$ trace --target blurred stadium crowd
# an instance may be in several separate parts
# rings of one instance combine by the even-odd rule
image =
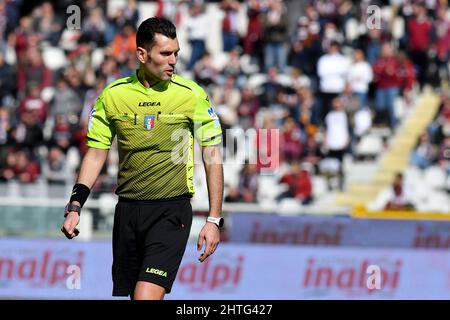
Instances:
[[[170,17],[185,33],[189,44],[190,56],[178,61],[178,74],[190,77],[205,87],[225,129],[280,128],[280,172],[275,178],[283,187],[274,199],[295,198],[305,205],[314,202],[313,177],[320,175],[337,178],[327,180],[329,189],[345,189],[344,155],[360,161],[365,155],[357,152],[360,140],[372,130],[381,128],[386,133],[384,142],[393,135],[424,87],[430,86],[440,94],[441,104],[435,118],[421,138],[411,156],[411,163],[421,169],[436,165],[448,176],[450,172],[450,96],[448,91],[450,42],[450,14],[447,1],[437,0],[418,1],[408,0],[374,1],[319,0],[305,1],[255,0],[242,1],[228,0],[219,1],[221,25],[220,59],[208,50],[206,41],[209,30],[208,1],[171,1],[161,0],[156,3],[156,15]],[[108,10],[108,1],[93,0],[48,2],[13,0],[0,0],[0,180],[4,183],[14,180],[24,184],[42,182],[59,185],[72,185],[81,158],[86,151],[85,134],[90,110],[102,89],[111,81],[134,73],[136,69],[135,34],[138,23],[145,18],[135,0],[124,0],[118,10]],[[257,202],[261,164],[245,163],[238,170],[234,182],[227,185],[226,202]],[[94,188],[94,195],[114,191],[118,160],[115,152],[111,152],[108,162]],[[82,11],[81,28],[77,30],[66,29],[66,7],[77,3]],[[376,4],[382,12],[379,28],[370,28],[367,6]],[[240,31],[238,23],[242,14],[247,22],[244,33]],[[234,139],[230,131],[224,130],[224,141]]]

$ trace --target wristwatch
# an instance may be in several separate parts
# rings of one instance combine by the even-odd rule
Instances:
[[[81,207],[77,205],[70,203],[68,203],[65,208],[65,212],[64,217],[66,217],[69,213],[74,211],[78,213],[79,217],[81,213]]]
[[[220,217],[218,217],[208,216],[207,218],[207,222],[210,222],[216,224],[219,229],[221,229],[223,227],[224,223],[224,218]]]

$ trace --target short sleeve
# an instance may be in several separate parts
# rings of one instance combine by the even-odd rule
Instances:
[[[199,87],[196,91],[197,99],[197,103],[196,108],[194,114],[194,135],[197,140],[202,147],[207,146],[215,145],[221,143],[222,139],[222,132],[220,122],[218,117],[214,109],[211,105],[208,97],[204,90]]]
[[[89,115],[89,119],[87,133],[87,139],[86,146],[101,149],[108,149],[110,148],[115,135],[115,130],[112,124],[107,117],[106,113],[105,106],[102,96],[100,96],[97,100]]]

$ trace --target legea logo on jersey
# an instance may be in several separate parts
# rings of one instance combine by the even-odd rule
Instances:
[[[145,115],[144,118],[144,127],[146,130],[150,130],[154,128],[155,124],[155,115]]]
[[[161,103],[159,102],[140,102],[138,106],[142,107],[151,106],[161,106]]]

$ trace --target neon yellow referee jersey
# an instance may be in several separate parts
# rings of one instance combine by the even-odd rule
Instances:
[[[168,81],[162,81],[149,88],[142,85],[135,74],[129,77],[118,79],[107,86],[98,98],[90,114],[87,136],[87,146],[102,149],[109,149],[115,136],[117,136],[119,156],[118,186],[115,193],[121,197],[136,200],[154,200],[194,194],[193,175],[194,162],[193,158],[194,136],[203,147],[221,143],[221,127],[217,116],[204,90],[194,82],[175,75]]]

